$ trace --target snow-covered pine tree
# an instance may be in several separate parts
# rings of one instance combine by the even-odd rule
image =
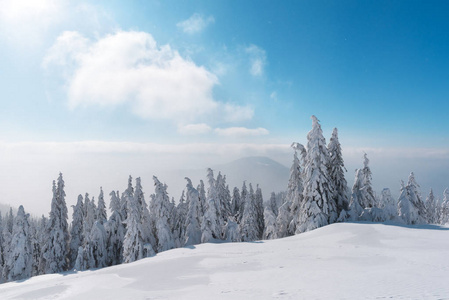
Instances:
[[[349,216],[348,216],[350,220],[357,221],[360,217],[363,212],[364,209],[362,205],[363,201],[362,202],[363,194],[362,195],[361,191],[363,188],[363,177],[362,170],[360,169],[356,169],[355,171],[355,175],[354,184],[352,188],[351,199],[349,206]],[[342,219],[339,219],[339,221],[344,221],[343,217]]]
[[[186,232],[185,230],[184,246],[189,246],[199,244],[201,243],[201,224],[200,217],[201,219],[200,210],[200,199],[198,191],[194,188],[190,179],[186,177],[187,183],[186,187],[187,191],[187,203],[189,204],[188,211],[186,218],[185,224]]]
[[[31,276],[35,276],[39,275],[39,263],[42,252],[41,249],[41,245],[39,242],[40,229],[39,224],[40,219],[36,219],[30,218],[29,222],[30,224],[30,239],[32,251],[32,259]]]
[[[117,192],[111,191],[110,195],[111,197],[110,204],[109,209],[110,207],[111,214],[109,219],[107,223],[108,239],[107,245],[108,249],[108,254],[109,260],[108,265],[114,265],[122,263],[123,245],[124,238],[126,230],[123,217],[121,213],[121,205],[118,190]]]
[[[43,214],[39,221],[38,232],[37,236],[40,249],[39,261],[37,262],[38,266],[38,275],[46,274],[45,273],[45,268],[44,247],[47,240],[47,226],[48,220]]]
[[[11,255],[9,255],[8,259],[5,263],[3,270],[3,277],[8,281],[13,281],[31,277],[32,267],[32,259],[33,257],[30,236],[30,232],[29,215],[25,213],[23,206],[20,205],[14,221],[11,244],[10,247],[11,251]]]
[[[201,243],[207,243],[211,241],[216,238],[215,235],[218,230],[217,230],[216,226],[217,226],[215,206],[214,199],[209,199],[207,205],[206,205],[204,214],[201,221],[201,228],[202,234],[201,239]]]
[[[94,199],[90,200],[89,198],[89,194],[85,192],[84,203],[84,213],[83,230],[83,234],[84,238],[88,238],[90,236],[90,232],[93,225],[95,221],[96,215],[96,210],[94,202]]]
[[[427,215],[426,219],[429,224],[435,224],[437,223],[436,216],[436,200],[432,189],[430,189],[430,191],[426,199],[425,203]]]
[[[231,204],[231,212],[232,216],[236,217],[238,214],[240,205],[241,205],[240,191],[239,190],[237,187],[234,187],[232,195]]]
[[[124,219],[125,221],[127,218],[128,211],[127,204],[127,199],[128,197],[132,197],[134,193],[134,190],[132,184],[132,177],[133,176],[129,175],[128,180],[128,184],[127,188],[122,194],[120,202],[121,204],[121,212],[122,216]]]
[[[418,188],[419,187],[415,181],[413,171],[409,177],[408,183],[405,187],[402,181],[401,188],[401,192],[398,203],[398,207],[399,217],[401,217],[406,224],[424,224],[426,221],[426,213],[424,203],[422,202]]]
[[[201,216],[204,214],[206,205],[207,205],[207,200],[206,193],[203,180],[200,180],[200,183],[197,188],[198,192],[199,192],[200,202]]]
[[[153,176],[155,186],[154,203],[154,208],[155,210],[154,215],[158,217],[155,220],[155,226],[154,231],[157,242],[157,252],[165,251],[171,249],[175,247],[175,240],[171,229],[172,227],[170,217],[170,201],[169,197],[167,193],[167,186],[161,183],[156,176]]]
[[[96,220],[97,220],[102,224],[104,224],[107,220],[107,216],[106,207],[104,199],[104,194],[101,186],[100,188],[100,193],[98,199],[98,203],[96,216]]]
[[[283,214],[287,212],[290,214],[287,218],[289,222],[287,231],[288,230],[287,234],[290,235],[294,234],[299,223],[300,211],[301,206],[303,199],[303,193],[304,189],[303,180],[303,174],[302,174],[300,161],[298,158],[297,151],[305,151],[303,145],[298,143],[293,143],[292,146],[294,149],[294,156],[292,165],[290,169],[290,176],[287,188],[287,201],[289,205],[289,209],[284,208]]]
[[[362,177],[362,181],[363,187],[360,192],[361,192],[362,198],[358,201],[361,201],[361,204],[363,208],[368,208],[375,207],[376,202],[373,189],[372,188],[371,182],[372,178],[372,174],[369,165],[369,160],[366,153],[364,153],[364,167],[361,171]]]
[[[236,222],[235,217],[228,217],[228,219],[225,226],[224,233],[224,239],[229,242],[240,242],[240,238],[241,236],[238,223]]]
[[[175,248],[182,247],[185,241],[185,236],[186,228],[185,226],[189,205],[185,198],[185,190],[183,190],[178,204],[175,209],[176,213],[174,214],[170,210],[170,217],[176,216],[171,222],[174,222],[174,226],[172,230],[175,241]],[[172,202],[174,203],[174,199]]]
[[[135,198],[131,195],[127,195],[127,204],[126,204],[128,212],[126,222],[127,230],[124,238],[123,247],[123,262],[128,263],[133,262],[142,258],[143,258],[143,247],[144,243],[142,235],[142,231],[139,212],[138,205]]]
[[[2,279],[2,275],[4,264],[4,250],[3,231],[3,220],[1,210],[0,213],[0,283],[4,282],[3,281]]]
[[[207,196],[209,207],[213,202],[215,206],[215,213],[216,215],[214,219],[216,223],[215,228],[216,232],[212,232],[215,239],[222,239],[222,234],[224,226],[224,221],[222,217],[222,205],[219,196],[217,188],[217,182],[214,177],[213,169],[208,168],[207,173],[208,185]],[[212,202],[209,200],[213,200]]]
[[[3,223],[2,237],[3,241],[3,261],[5,264],[7,260],[8,261],[10,254],[12,250],[11,248],[12,232],[14,221],[14,217],[12,208],[10,207],[9,213],[5,215],[5,217]],[[7,280],[7,278],[3,278],[3,282]],[[2,278],[1,273],[0,275],[0,283]]]
[[[299,225],[296,230],[296,233],[304,232],[335,222],[338,216],[336,209],[336,205],[333,196],[334,187],[332,181],[329,180],[329,175],[327,167],[328,163],[328,156],[326,144],[319,121],[315,116],[312,116],[312,129],[308,134],[307,154],[304,173],[305,173],[304,186],[304,199],[302,203],[300,212]]]
[[[289,235],[288,227],[291,222],[290,204],[287,200],[285,203],[280,206],[278,210],[278,214],[276,218],[276,238],[281,238],[285,237]]]
[[[386,219],[387,220],[393,220],[397,218],[398,217],[397,206],[397,200],[396,200],[392,197],[391,192],[389,188],[384,188],[381,193],[380,204],[380,208],[383,209]]]
[[[442,225],[449,223],[449,189],[447,188],[446,188],[443,193],[443,201],[441,204],[439,211],[440,211],[439,215],[439,223]]]
[[[83,245],[84,241],[83,231],[84,209],[83,198],[81,194],[77,198],[77,203],[74,207],[72,204],[73,211],[72,218],[72,223],[70,231],[71,240],[70,241],[70,268],[74,268],[76,258],[78,254],[78,248]]]
[[[150,220],[150,213],[147,204],[145,200],[140,177],[136,178],[136,184],[134,194],[135,199],[136,197],[136,202],[139,208],[140,212],[140,220],[142,232],[142,236],[144,243],[144,254],[143,252],[144,257],[148,257],[152,256],[156,254],[155,250],[156,248],[156,240],[151,229]]]
[[[258,226],[257,215],[257,209],[255,203],[255,198],[254,191],[251,184],[249,184],[249,191],[246,196],[243,216],[242,220],[239,226],[240,226],[241,240],[244,242],[254,241],[258,239],[259,230]]]
[[[264,211],[264,218],[265,226],[264,230],[263,237],[264,240],[268,240],[275,239],[277,234],[276,223],[276,218],[271,205],[266,205]]]
[[[69,238],[68,213],[65,200],[64,181],[61,172],[58,178],[57,185],[53,181],[53,196],[50,213],[47,225],[46,236],[46,242],[43,248],[43,256],[45,260],[45,273],[47,274],[56,273],[68,270],[69,266]]]
[[[231,197],[230,193],[229,188],[226,183],[226,176],[223,176],[220,171],[215,182],[217,195],[218,205],[217,209],[219,210],[219,214],[221,218],[220,223],[220,224],[223,230],[228,218],[231,214],[231,208],[230,210],[231,204]]]
[[[328,147],[329,158],[328,165],[328,170],[330,178],[335,188],[334,191],[334,197],[337,208],[337,213],[340,217],[342,211],[348,211],[349,207],[348,190],[347,182],[344,175],[344,172],[347,172],[343,160],[341,147],[340,143],[338,139],[338,132],[337,128],[334,128]]]
[[[239,207],[238,218],[237,220],[240,225],[241,220],[243,217],[244,210],[245,200],[247,196],[248,191],[246,185],[246,181],[243,181],[243,185],[242,186],[240,199],[241,199],[240,205]]]
[[[262,240],[265,226],[264,213],[264,204],[262,192],[262,191],[258,184],[256,187],[256,191],[254,197],[254,203],[256,210],[256,217],[258,229],[258,240]]]
[[[94,262],[94,268],[102,268],[107,266],[108,257],[107,248],[107,238],[105,229],[102,222],[100,220],[96,220],[92,228],[90,233],[89,244],[89,248],[91,249]]]

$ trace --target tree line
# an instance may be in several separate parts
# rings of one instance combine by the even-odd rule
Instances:
[[[226,176],[219,173],[216,177],[212,169],[207,170],[207,187],[201,179],[196,188],[187,176],[186,187],[177,203],[169,197],[166,185],[153,175],[154,190],[147,204],[140,177],[133,182],[131,175],[124,193],[112,190],[109,194],[109,218],[103,191],[101,187],[97,201],[88,194],[78,196],[76,205],[72,206],[72,223],[68,223],[68,211],[65,199],[65,184],[62,174],[53,183],[50,216],[37,219],[30,217],[21,205],[14,216],[12,209],[2,218],[0,213],[0,282],[19,280],[33,276],[67,271],[92,269],[132,262],[170,249],[217,241],[240,242],[280,238],[312,230],[335,222],[354,221],[371,221],[376,222],[393,221],[409,224],[445,224],[449,222],[449,190],[445,190],[442,204],[434,195],[432,189],[424,202],[413,172],[406,183],[402,182],[400,197],[394,200],[389,189],[385,189],[378,195],[374,192],[371,184],[372,176],[367,155],[364,155],[363,168],[356,169],[353,188],[349,190],[345,176],[346,171],[336,127],[327,145],[318,119],[312,115],[312,129],[307,136],[307,146],[293,142],[294,155],[286,192],[272,193],[269,200],[263,201],[261,187],[244,182],[241,188],[235,187],[231,191],[226,182]]]

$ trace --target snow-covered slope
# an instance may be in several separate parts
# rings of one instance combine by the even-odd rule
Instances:
[[[154,257],[129,264],[106,268],[102,270],[39,276],[20,282],[0,284],[0,299],[192,299],[382,299],[386,298],[403,299],[449,299],[449,285],[447,281],[449,273],[449,228],[433,226],[411,227],[377,224],[341,223],[331,225],[293,237],[276,240],[250,243],[218,244],[206,244],[163,252]]]

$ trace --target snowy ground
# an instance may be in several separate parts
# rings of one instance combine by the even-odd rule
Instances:
[[[383,299],[387,298],[402,299],[449,299],[449,228],[433,226],[411,227],[377,224],[344,223],[331,225],[293,237],[271,241],[227,244],[205,244],[190,248],[175,249],[131,264],[117,266],[95,271],[39,276],[28,280],[0,285],[0,299],[168,299]]]

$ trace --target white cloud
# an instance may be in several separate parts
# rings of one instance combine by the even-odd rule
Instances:
[[[268,135],[269,131],[265,128],[261,128],[251,129],[243,127],[231,127],[227,128],[216,128],[215,131],[218,135],[223,136],[243,137],[248,136],[257,136]]]
[[[121,31],[94,41],[90,41],[77,32],[66,32],[62,34],[48,52],[42,66],[48,70],[62,65],[62,70],[70,70],[69,74],[64,74],[66,78],[65,87],[70,108],[93,106],[116,106],[127,102],[135,114],[143,118],[173,120],[179,123],[187,123],[198,122],[199,118],[214,118],[238,120],[252,118],[253,110],[247,107],[218,102],[213,97],[212,91],[214,86],[218,84],[218,79],[214,74],[190,60],[181,57],[179,53],[168,45],[159,46],[150,34],[144,32],[128,31]]]
[[[197,33],[202,31],[209,25],[215,22],[215,20],[213,16],[209,16],[208,18],[204,18],[201,14],[195,13],[188,19],[181,22],[177,23],[177,27],[181,29],[186,33],[191,34]]]
[[[256,76],[261,76],[264,74],[264,70],[266,63],[267,59],[266,58],[266,54],[265,50],[255,45],[251,45],[245,49],[245,52],[249,55],[250,59],[250,67],[249,71],[251,75]]]
[[[206,134],[212,131],[212,128],[208,125],[204,123],[200,123],[198,124],[179,125],[178,128],[178,132],[184,135],[197,135]]]

